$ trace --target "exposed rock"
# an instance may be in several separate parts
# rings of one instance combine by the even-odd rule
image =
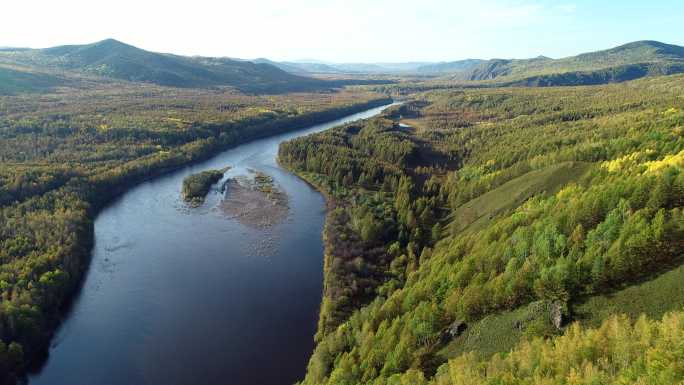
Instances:
[[[443,331],[441,339],[443,343],[446,343],[462,334],[467,328],[467,324],[461,320],[456,320]]]
[[[564,322],[563,313],[564,308],[563,304],[559,301],[554,301],[549,307],[549,316],[552,323],[556,328],[560,330]]]
[[[557,329],[560,331],[565,321],[565,304],[559,300],[553,301],[543,300],[533,302],[528,305],[526,310],[518,319],[514,320],[512,326],[513,328],[521,331],[525,329],[533,322],[544,320],[543,322],[552,324]]]
[[[447,332],[453,337],[456,337],[463,333],[467,327],[467,325],[464,321],[460,320],[456,320],[447,328]]]

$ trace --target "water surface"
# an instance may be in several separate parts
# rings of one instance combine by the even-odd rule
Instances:
[[[98,215],[95,222],[95,244],[91,263],[82,290],[66,320],[57,332],[44,367],[29,379],[30,385],[237,384],[290,384],[302,378],[312,348],[322,290],[322,229],[324,218],[324,201],[320,194],[298,178],[279,167],[275,161],[279,142],[378,114],[382,107],[302,130],[251,142],[223,152],[208,160],[141,184],[121,196]],[[202,207],[190,209],[180,199],[182,179],[193,172],[232,166],[226,177],[245,173],[249,167],[271,175],[289,197],[290,210],[286,221],[268,229],[254,229],[227,218],[216,207],[221,198],[219,191],[212,191]]]

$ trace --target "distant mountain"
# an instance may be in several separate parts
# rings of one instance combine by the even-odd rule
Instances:
[[[355,84],[387,83],[380,75],[436,76],[451,81],[483,81],[497,85],[516,85],[539,86],[598,84],[630,80],[646,76],[664,75],[684,72],[684,47],[653,41],[638,41],[610,49],[559,59],[552,59],[544,56],[528,59],[495,59],[487,60],[473,59],[436,63],[415,62],[395,63],[332,63],[316,61],[277,62],[266,59],[247,60],[209,57],[191,57],[147,51],[112,39],[108,39],[93,44],[60,46],[46,49],[0,48],[0,93],[31,92],[77,82],[79,78],[112,79],[179,87],[206,87],[229,86],[245,92],[273,93],[319,89]],[[331,74],[342,75],[335,80],[319,80],[306,75]]]
[[[375,63],[380,66],[389,70],[397,72],[415,72],[418,68],[436,63],[428,62],[382,62],[380,63]]]
[[[64,70],[116,79],[139,82],[147,82],[167,86],[188,87],[231,86],[247,92],[274,92],[302,90],[325,86],[322,81],[294,75],[267,63],[255,63],[224,58],[191,57],[151,52],[112,39],[108,39],[96,43],[84,45],[69,45],[37,50],[25,50],[11,52],[11,61],[16,64]]]
[[[653,41],[637,41],[610,49],[559,59],[551,59],[543,56],[531,59],[494,59],[485,61],[470,69],[456,73],[451,78],[460,80],[489,80],[494,79],[512,84],[535,85],[563,85],[596,84],[625,81],[652,75],[663,75],[684,72],[684,47]]]
[[[259,58],[251,61],[255,63],[265,63],[270,64],[290,73],[297,74],[313,74],[317,73],[320,74],[343,73],[345,72],[335,67],[334,66],[318,62],[278,62],[263,58]]]
[[[288,72],[296,74],[404,74],[415,73],[418,68],[432,64],[428,62],[414,62],[394,63],[390,62],[384,63],[333,63],[314,60],[309,62],[303,61],[288,61],[280,62],[272,61],[268,59],[261,58],[252,61],[256,63],[269,63]]]
[[[342,71],[353,73],[380,74],[392,74],[415,73],[418,68],[433,63],[420,62],[390,63],[345,63],[331,64],[336,68]]]
[[[288,62],[295,63],[301,63],[308,64],[306,63],[321,64],[333,64],[330,62],[324,61],[311,58],[312,59],[303,59],[291,60]]]
[[[455,61],[449,62],[443,62],[424,65],[416,68],[415,70],[417,73],[428,74],[438,74],[458,72],[465,71],[469,70],[479,65],[484,62],[484,60],[478,59],[466,59],[464,60]]]
[[[6,47],[2,46],[4,47],[0,47],[0,51],[23,51],[30,50],[30,48],[16,47]]]
[[[286,71],[299,74],[317,73],[420,75],[446,77],[451,80],[472,81],[486,81],[496,79],[497,83],[513,85],[564,85],[597,84],[630,80],[645,76],[670,74],[684,72],[684,47],[653,41],[638,41],[610,49],[559,59],[553,59],[542,55],[528,59],[469,59],[449,62],[429,63],[412,62],[406,63],[305,63],[299,62],[275,63],[273,64]]]

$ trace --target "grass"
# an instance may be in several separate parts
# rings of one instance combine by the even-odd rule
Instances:
[[[659,275],[655,278],[623,289],[613,293],[593,296],[574,306],[573,311],[575,318],[581,321],[585,326],[597,327],[612,314],[622,313],[634,318],[644,314],[653,319],[659,319],[668,311],[684,309],[684,265]]]
[[[459,232],[466,230],[476,230],[484,228],[494,217],[517,207],[531,197],[544,192],[552,195],[569,182],[579,180],[593,164],[584,162],[564,162],[539,170],[535,170],[513,179],[494,189],[464,204],[455,210],[452,216],[453,220],[451,224],[452,231]]]
[[[471,325],[469,325],[465,332],[453,340],[438,352],[437,356],[441,358],[445,361],[449,359],[471,351],[478,352],[483,358],[488,357],[496,353],[510,350],[524,337],[524,331],[514,327],[515,321],[524,317],[528,312],[527,307],[523,307],[513,311],[509,311],[491,315]]]

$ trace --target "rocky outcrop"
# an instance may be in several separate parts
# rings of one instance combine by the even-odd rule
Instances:
[[[467,325],[464,321],[460,320],[456,320],[448,326],[442,333],[441,337],[442,343],[447,343],[455,338],[459,336],[467,329]]]
[[[562,328],[564,321],[564,305],[559,301],[555,301],[549,305],[549,317],[552,324],[559,330]]]
[[[566,320],[566,305],[562,302],[557,300],[553,301],[547,301],[539,301],[533,302],[528,305],[527,310],[524,315],[514,321],[512,326],[516,329],[523,330],[532,323],[541,321],[554,326],[557,330],[561,330]]]

